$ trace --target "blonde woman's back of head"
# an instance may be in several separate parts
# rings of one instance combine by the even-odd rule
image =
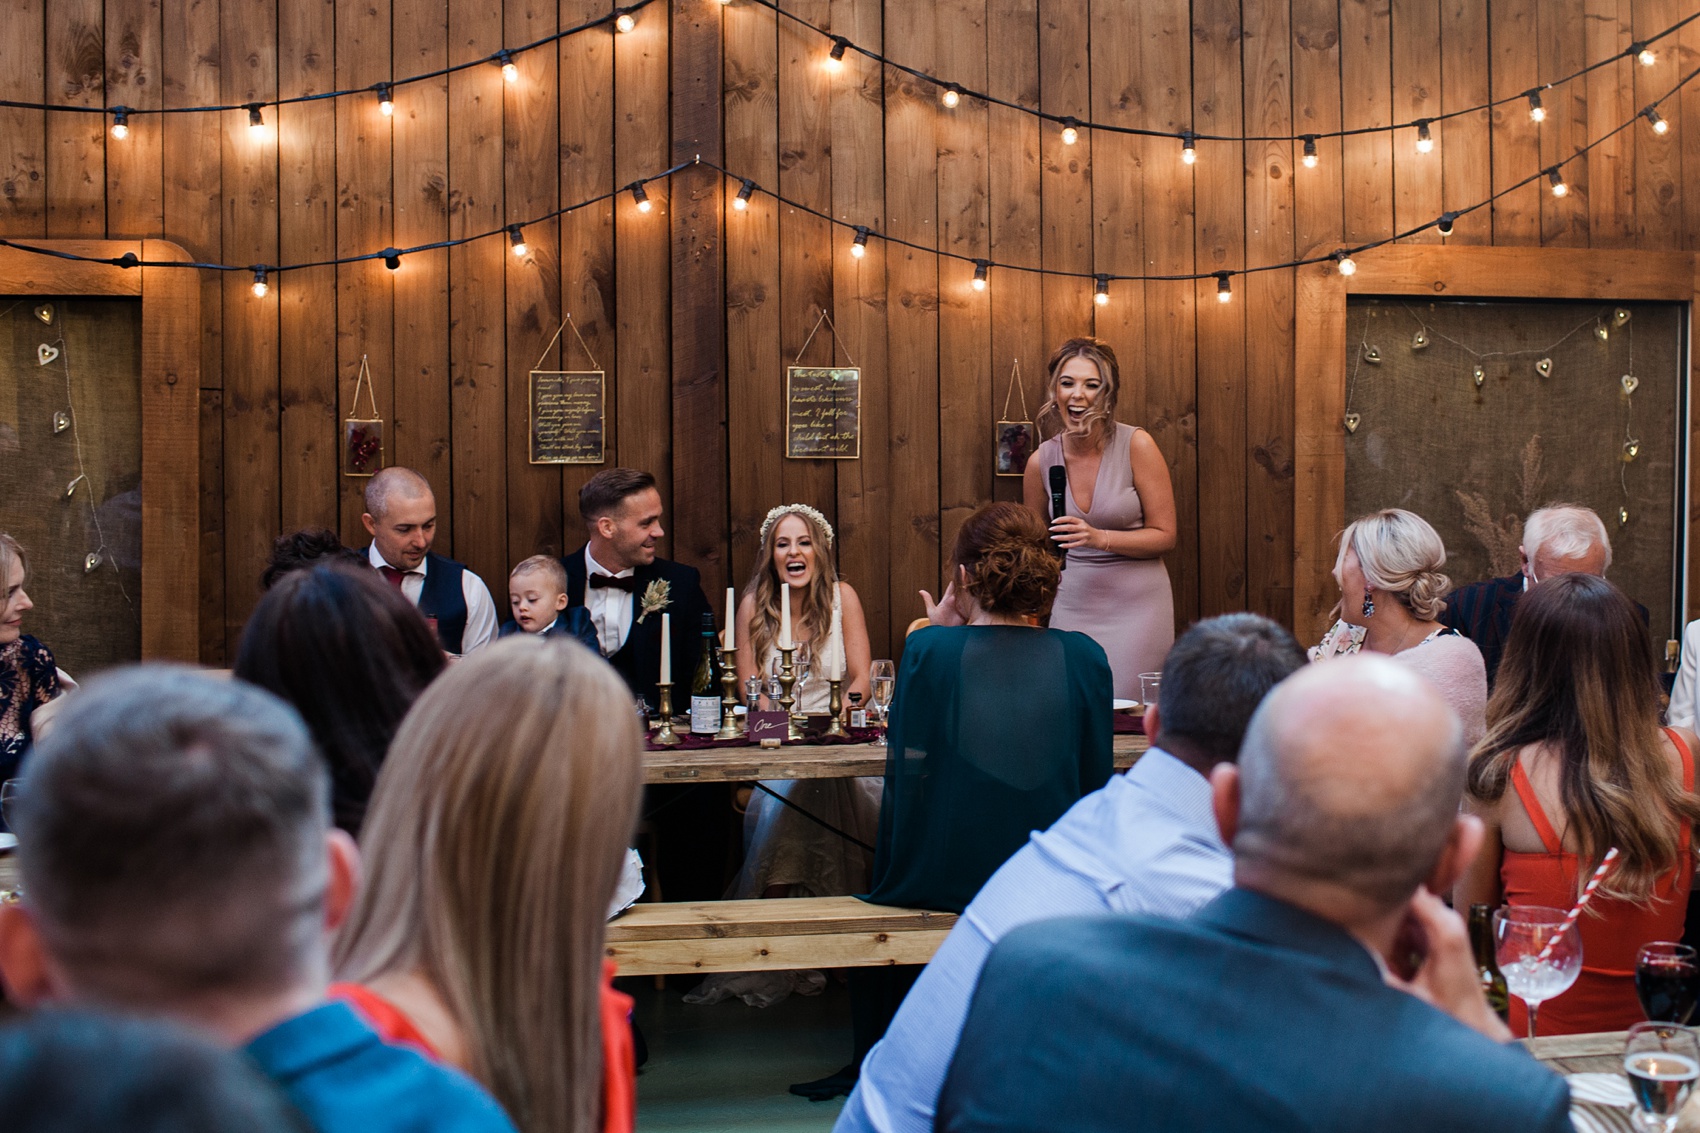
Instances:
[[[421,696],[402,724],[381,771],[361,838],[367,876],[353,913],[337,941],[338,975],[363,982],[390,972],[417,972],[435,987],[465,1036],[472,1074],[490,1089],[524,1133],[577,1133],[598,1127],[602,1065],[598,1007],[605,915],[635,821],[641,787],[641,737],[630,695],[612,667],[572,640],[514,636],[453,667]]]
[[[1366,582],[1378,590],[1395,595],[1419,621],[1435,621],[1445,608],[1444,596],[1451,588],[1450,579],[1439,569],[1445,565],[1446,551],[1440,536],[1428,522],[1409,510],[1394,508],[1371,513],[1349,524],[1342,536],[1335,569],[1336,577],[1348,549],[1355,551]]]

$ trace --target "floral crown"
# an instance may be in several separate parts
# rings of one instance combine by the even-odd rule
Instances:
[[[785,504],[773,508],[767,513],[760,530],[759,541],[764,544],[773,526],[786,515],[795,514],[803,516],[814,523],[824,534],[828,547],[835,541],[835,533],[833,527],[823,514],[815,508],[802,504]]]

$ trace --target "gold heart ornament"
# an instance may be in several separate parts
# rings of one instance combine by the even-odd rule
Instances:
[[[1628,524],[1629,519],[1629,513],[1626,507],[1621,506],[1618,510],[1618,517],[1620,526]]]
[[[60,352],[58,347],[44,343],[38,346],[37,356],[39,365],[46,366],[59,357]]]
[[[1535,368],[1538,374],[1543,378],[1550,377],[1553,368],[1553,364],[1551,358],[1542,358],[1535,364]]]
[[[1483,387],[1485,380],[1485,373],[1484,368],[1480,365],[1476,365],[1473,369],[1473,381],[1475,386],[1478,390]]]
[[[52,419],[52,430],[55,435],[62,433],[70,427],[71,421],[68,413],[64,410],[59,410],[54,413]]]
[[[1625,374],[1620,378],[1620,383],[1625,395],[1630,396],[1638,389],[1639,383],[1638,377],[1629,374]]]
[[[1364,348],[1363,357],[1364,361],[1373,365],[1379,365],[1382,359],[1378,347],[1371,345]]]
[[[1349,434],[1355,434],[1360,424],[1362,419],[1360,414],[1356,412],[1348,412],[1344,418],[1344,424],[1346,429]]]
[[[1638,456],[1640,443],[1638,439],[1632,439],[1625,442],[1623,446],[1623,463],[1631,463]]]
[[[55,313],[52,304],[42,304],[35,307],[33,310],[34,315],[45,325],[51,325]]]
[[[1596,338],[1603,342],[1609,340],[1609,330],[1603,321],[1596,325],[1594,332]]]
[[[1631,319],[1631,314],[1626,308],[1615,308],[1613,315],[1613,324],[1618,327],[1625,325]]]
[[[1426,332],[1426,328],[1422,328],[1417,331],[1413,337],[1411,346],[1413,350],[1421,350],[1427,348],[1430,344],[1430,340]]]

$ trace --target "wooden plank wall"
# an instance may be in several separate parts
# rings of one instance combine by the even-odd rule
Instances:
[[[1055,123],[972,99],[946,109],[937,88],[854,52],[829,71],[825,39],[751,0],[654,0],[624,36],[604,26],[519,57],[515,84],[487,65],[396,88],[394,117],[381,116],[373,93],[269,109],[256,136],[240,112],[133,118],[128,140],[112,140],[99,116],[0,108],[0,236],[158,238],[230,265],[308,261],[497,230],[616,189],[700,153],[760,186],[747,211],[730,208],[737,186],[702,168],[647,185],[648,214],[625,193],[525,229],[528,255],[515,258],[503,236],[452,249],[285,274],[258,300],[245,273],[203,275],[201,641],[207,661],[226,658],[256,597],[255,579],[272,536],[305,523],[334,525],[359,544],[360,483],[338,475],[338,445],[362,356],[370,360],[390,460],[420,469],[439,492],[440,548],[470,563],[501,598],[511,562],[580,543],[575,494],[594,469],[528,464],[524,391],[533,365],[607,369],[609,460],[654,469],[673,508],[671,546],[716,588],[749,577],[761,517],[780,501],[811,502],[838,524],[840,567],[865,595],[876,653],[895,651],[923,587],[936,592],[956,529],[981,500],[1020,497],[1019,481],[992,477],[992,434],[1018,361],[1031,410],[1043,400],[1042,362],[1058,340],[1091,332],[1113,343],[1123,366],[1122,418],[1149,428],[1170,462],[1182,524],[1172,571],[1179,620],[1244,607],[1291,619],[1296,335],[1294,271],[1235,276],[1233,302],[1217,304],[1215,280],[1113,284],[1110,304],[1094,306],[1090,274],[1182,274],[1254,267],[1385,235],[1479,201],[1564,158],[1666,92],[1700,55],[1700,30],[1661,43],[1653,67],[1620,62],[1543,95],[1549,119],[1537,128],[1519,96],[1689,15],[1693,0],[779,0],[786,10],[876,51],[1031,109],[1124,125],[1279,139],[1200,143],[1198,164],[1182,165],[1178,141],[1088,132],[1066,146]],[[605,15],[604,0],[509,0],[481,7],[440,0],[1,0],[0,98],[153,108],[298,95],[409,77]],[[1639,123],[1568,167],[1565,200],[1532,183],[1459,220],[1454,242],[1656,250],[1700,246],[1699,84],[1661,109],[1674,128],[1660,139]],[[863,367],[863,457],[855,462],[791,462],[782,457],[784,366],[796,360]],[[1513,101],[1436,123],[1434,153],[1418,154],[1413,130],[1320,141],[1317,169],[1283,136],[1449,115],[1492,96]],[[767,195],[774,191],[846,225],[865,224],[919,244],[850,254],[850,232]],[[995,269],[987,292],[972,290],[970,265],[939,252],[1080,273],[1075,279]],[[569,313],[591,355],[571,331],[544,350]]]

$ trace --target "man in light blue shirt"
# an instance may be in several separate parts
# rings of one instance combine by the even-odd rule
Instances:
[[[1207,775],[1214,765],[1235,760],[1246,726],[1267,692],[1305,662],[1302,649],[1287,631],[1261,616],[1236,614],[1198,622],[1179,638],[1166,658],[1159,704],[1148,708],[1145,722],[1153,746],[1128,773],[1086,797],[1007,861],[977,894],[901,1006],[885,1036],[866,1057],[857,1086],[835,1125],[835,1133],[930,1133],[937,1100],[958,1041],[977,979],[994,944],[1017,926],[1063,916],[1100,913],[1136,913],[1186,917],[1231,886],[1233,859],[1218,835]]]

